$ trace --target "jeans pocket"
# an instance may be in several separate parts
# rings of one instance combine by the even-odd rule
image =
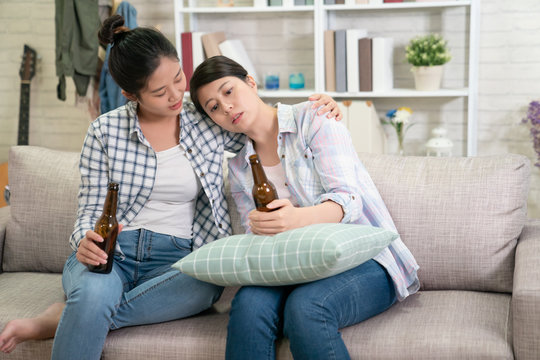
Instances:
[[[190,239],[186,239],[173,236],[169,236],[170,240],[174,247],[176,247],[178,250],[191,252],[192,244],[192,240]]]

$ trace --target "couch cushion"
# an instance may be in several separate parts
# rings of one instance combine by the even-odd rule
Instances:
[[[342,330],[343,339],[354,359],[413,359],[417,360],[444,359],[513,359],[511,324],[511,296],[507,294],[484,293],[469,291],[426,291],[410,297],[381,314],[364,322]]]
[[[11,218],[7,225],[3,267],[3,271],[28,271],[61,272],[65,261],[72,250],[69,245],[69,240],[76,217],[78,187],[80,180],[78,165],[79,154],[74,152],[66,152],[31,146],[16,146],[11,148],[9,156],[9,167],[8,171],[11,194]]]
[[[530,170],[530,163],[526,157],[518,155],[506,155],[483,157],[459,158],[408,157],[367,154],[360,154],[361,159],[372,177],[394,220],[402,239],[411,251],[420,265],[419,275],[423,289],[468,289],[472,290],[510,292],[512,288],[515,246],[526,220],[526,203]]]
[[[395,232],[373,226],[335,223],[336,224],[316,224],[283,232],[272,236],[266,236],[251,234],[241,234],[229,236],[207,244],[176,262],[173,266],[182,272],[203,281],[225,286],[238,285],[283,285],[303,283],[333,276],[357,266],[374,257],[399,236]]]

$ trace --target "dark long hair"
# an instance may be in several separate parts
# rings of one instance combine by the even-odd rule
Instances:
[[[173,44],[160,32],[151,28],[138,27],[134,29],[130,29],[124,26],[124,18],[119,15],[114,15],[105,20],[98,34],[99,40],[103,45],[112,44],[108,61],[109,71],[111,75],[120,88],[127,92],[138,96],[141,90],[146,86],[147,80],[159,65],[162,57],[168,57],[174,59],[179,60],[177,52]]]
[[[198,91],[201,87],[218,79],[229,76],[234,76],[246,82],[248,73],[242,66],[233,60],[224,56],[215,56],[210,58],[209,58],[199,65],[194,72],[190,81],[190,95],[193,103],[198,111],[202,113],[206,113],[199,101],[199,96]]]

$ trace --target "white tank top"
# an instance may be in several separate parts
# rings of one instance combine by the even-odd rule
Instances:
[[[152,231],[183,238],[191,239],[193,235],[192,230],[197,196],[201,188],[201,184],[187,158],[183,149],[178,145],[165,151],[156,152],[157,160],[156,175],[152,192],[146,204],[129,225],[125,226],[123,230],[133,230],[142,228]]]
[[[296,201],[292,197],[288,189],[287,181],[286,179],[285,172],[280,162],[276,165],[272,166],[263,166],[263,168],[267,177],[274,185],[280,199],[289,199],[294,206],[298,205]]]

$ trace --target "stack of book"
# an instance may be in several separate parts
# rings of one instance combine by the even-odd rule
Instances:
[[[258,78],[255,69],[251,60],[243,45],[242,41],[237,39],[226,39],[225,32],[183,32],[181,35],[181,56],[182,66],[187,82],[187,86],[186,90],[189,91],[189,82],[192,76],[193,72],[204,60],[213,56],[221,55],[229,57],[244,67],[250,75],[254,77],[257,82]]]
[[[324,35],[325,69],[326,92],[345,92],[354,93],[358,92],[387,91],[393,89],[393,39],[385,37],[369,37],[366,29],[345,29],[341,30],[326,30]]]

